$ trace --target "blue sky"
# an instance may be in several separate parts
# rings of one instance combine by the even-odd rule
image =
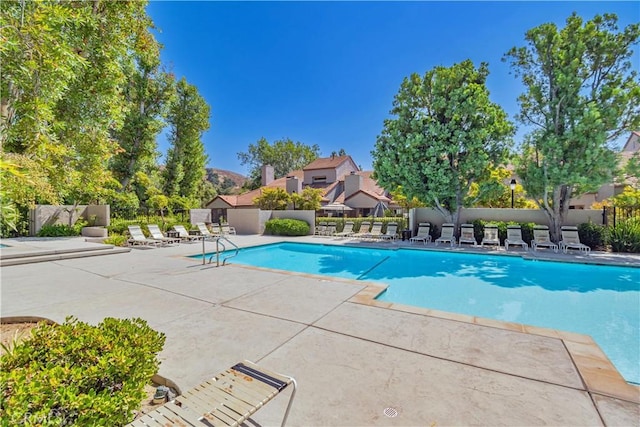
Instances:
[[[487,84],[493,102],[500,104],[512,119],[518,111],[516,97],[522,92],[522,86],[501,58],[512,46],[523,46],[525,31],[546,22],[553,22],[561,26],[574,10],[586,20],[597,14],[610,12],[618,15],[620,28],[640,20],[640,2],[355,2],[213,2],[151,1],[147,10],[158,29],[157,38],[163,44],[162,61],[179,78],[183,76],[199,90],[212,109],[211,128],[203,137],[210,166],[246,174],[248,169],[237,160],[237,152],[246,152],[249,145],[264,136],[269,142],[286,137],[309,145],[318,144],[322,157],[344,148],[363,169],[371,169],[371,153],[403,78],[414,72],[422,74],[438,65],[448,66],[469,58],[477,65],[483,61],[488,62],[490,71]],[[165,154],[168,142],[160,137],[159,148]],[[634,67],[638,70],[640,61],[638,51],[634,55]],[[516,142],[524,134],[522,128],[516,137]]]

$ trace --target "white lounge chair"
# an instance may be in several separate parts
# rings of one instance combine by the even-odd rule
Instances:
[[[161,230],[157,224],[147,224],[147,227],[152,238],[156,240],[159,240],[167,244],[179,243],[182,240],[179,238],[171,237],[167,237],[163,234]]]
[[[359,231],[353,234],[352,237],[356,238],[360,238],[365,235],[369,233],[371,227],[371,223],[368,221],[364,221],[360,224]]]
[[[160,245],[164,245],[164,242],[161,240],[147,238],[144,234],[140,226],[134,225],[129,225],[128,228],[131,238],[127,240],[128,246],[151,246],[156,247]]]
[[[500,247],[500,242],[498,232],[498,226],[495,224],[486,224],[484,228],[484,236],[481,242],[481,247],[484,247],[484,245],[497,245],[497,247]]]
[[[410,238],[409,240],[412,245],[415,242],[422,241],[426,245],[427,242],[431,242],[430,227],[430,223],[420,223],[418,228],[417,235]]]
[[[391,222],[386,225],[388,226],[387,227],[385,233],[381,234],[379,238],[383,240],[387,240],[392,241],[396,239],[397,239],[398,235],[397,234],[397,227],[398,227],[397,223]]]
[[[463,244],[470,244],[477,247],[477,241],[475,237],[474,228],[473,224],[461,224],[461,232],[460,237],[458,242],[460,247]]]
[[[205,223],[200,222],[195,224],[201,236],[202,236],[206,239],[212,239],[217,237],[221,234],[215,234],[210,231],[207,227]]]
[[[335,233],[336,238],[337,237],[349,237],[353,235],[354,233],[353,229],[354,225],[354,221],[346,221],[344,225],[343,231]]]
[[[541,247],[545,247],[551,249],[557,253],[558,251],[558,245],[551,241],[549,234],[548,226],[540,225],[535,225],[533,231],[534,238],[531,243],[531,246],[534,252],[536,251]]]
[[[218,374],[214,377],[185,392],[169,402],[131,422],[127,427],[190,426],[242,426],[257,411],[292,384],[293,388],[281,425],[285,426],[297,388],[296,380],[291,377],[267,370],[251,362],[245,360]]]
[[[376,240],[380,238],[382,234],[382,230],[383,224],[382,222],[374,222],[369,232],[361,236],[361,239],[372,240]]]
[[[508,250],[510,245],[513,246],[521,246],[526,252],[528,249],[528,245],[522,238],[522,231],[520,225],[509,225],[507,228],[507,237],[505,240],[505,250],[509,251]]]
[[[186,230],[184,226],[177,224],[173,226],[173,227],[176,232],[178,232],[178,234],[182,241],[191,242],[204,240],[204,237],[200,235],[192,235]]]
[[[327,226],[327,222],[323,221],[321,221],[316,225],[314,234],[318,236],[322,236],[325,235]]]
[[[331,236],[335,235],[337,228],[337,224],[334,222],[328,222],[325,231],[325,235],[327,236]]]
[[[224,235],[232,235],[230,234],[236,235],[236,229],[232,226],[231,226],[227,223],[221,223],[220,226],[221,234]]]
[[[563,253],[567,253],[569,249],[576,249],[585,254],[589,255],[591,251],[590,247],[580,242],[580,240],[577,227],[573,226],[563,226],[561,229],[562,239],[559,243],[561,249]]]
[[[441,236],[435,240],[435,244],[444,243],[449,242],[451,247],[455,246],[456,241],[454,235],[454,229],[455,225],[452,223],[443,223],[441,231]]]

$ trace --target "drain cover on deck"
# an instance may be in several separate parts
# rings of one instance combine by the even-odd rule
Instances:
[[[398,411],[396,409],[389,407],[387,408],[385,408],[383,412],[385,416],[389,417],[390,418],[396,417],[398,415]]]

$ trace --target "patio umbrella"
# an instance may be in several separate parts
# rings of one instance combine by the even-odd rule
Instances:
[[[379,201],[376,205],[373,210],[373,217],[383,217],[384,215],[385,210],[388,209],[387,205],[385,204],[381,201]]]
[[[350,211],[354,210],[350,207],[342,203],[336,202],[332,203],[321,207],[322,210],[329,211],[335,211],[342,212],[343,216],[345,211]]]

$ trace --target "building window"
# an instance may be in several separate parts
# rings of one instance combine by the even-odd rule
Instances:
[[[316,176],[312,177],[312,183],[315,183],[326,182],[326,176]]]

